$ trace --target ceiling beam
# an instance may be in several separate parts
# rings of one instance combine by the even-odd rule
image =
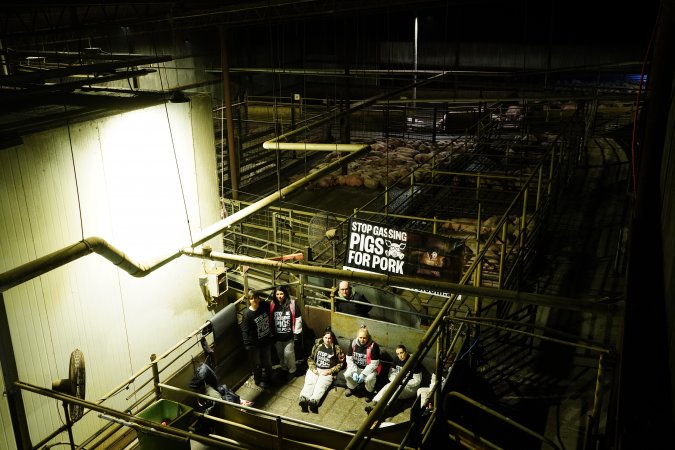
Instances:
[[[79,64],[45,70],[40,70],[33,72],[13,74],[4,77],[0,77],[0,86],[22,87],[24,85],[32,83],[43,83],[48,80],[56,80],[75,75],[97,75],[103,73],[114,73],[116,69],[134,67],[170,61],[174,58],[169,55],[158,55],[154,56],[146,55],[132,55],[125,59],[117,59],[113,61],[92,63],[93,64]],[[13,51],[5,51],[7,58],[11,59]]]

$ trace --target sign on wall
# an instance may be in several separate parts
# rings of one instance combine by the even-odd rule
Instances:
[[[358,219],[350,219],[349,230],[345,257],[344,268],[348,269],[395,275],[409,276],[453,282],[457,282],[460,278],[463,264],[463,242],[434,234],[408,230]]]

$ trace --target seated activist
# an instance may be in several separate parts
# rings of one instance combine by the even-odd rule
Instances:
[[[373,399],[373,403],[365,407],[365,412],[370,413],[386,392],[390,389],[396,386],[392,383],[410,357],[405,346],[401,344],[396,347],[396,356],[388,373],[388,378],[389,382],[381,389],[378,392]],[[397,399],[403,399],[415,397],[422,380],[422,369],[418,366],[408,373],[408,380],[398,395]]]
[[[225,384],[219,384],[216,374],[210,364],[213,351],[206,343],[206,339],[202,337],[201,341],[202,347],[206,355],[205,361],[198,366],[188,386],[200,393],[212,397],[222,399],[229,402],[249,406],[253,405],[253,402],[243,399]],[[202,401],[204,400],[199,398],[198,404],[207,414],[215,405],[215,403]]]
[[[327,326],[322,337],[317,339],[307,360],[308,368],[305,377],[304,384],[299,396],[299,404],[303,412],[308,412],[308,407],[313,413],[318,413],[318,405],[326,391],[334,381],[337,374],[344,366],[345,360],[345,356],[337,341],[336,337],[329,326]]]
[[[356,338],[352,341],[347,353],[347,368],[344,375],[347,387],[345,391],[345,396],[349,397],[358,389],[365,389],[366,402],[370,402],[373,397],[378,374],[381,370],[380,357],[380,347],[371,337],[367,328],[365,325],[361,325]]]
[[[358,292],[354,292],[349,282],[345,280],[339,282],[338,291],[338,297],[334,300],[336,301],[335,306],[336,311],[348,314],[361,316],[364,317],[368,317],[368,314],[372,307],[373,306],[367,305],[368,301],[362,293]],[[355,302],[367,303],[365,304],[360,304]]]
[[[432,402],[433,404],[432,392],[436,387],[438,380],[435,372],[432,373],[430,382],[427,387],[420,387],[417,391],[417,395],[420,399],[420,408],[425,409],[430,409],[433,407]],[[444,361],[441,377],[441,385],[445,382],[449,373],[456,355],[451,351]]]

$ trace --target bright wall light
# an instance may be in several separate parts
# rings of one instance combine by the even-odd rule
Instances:
[[[173,121],[170,127],[165,107],[160,106],[122,114],[104,123],[101,129],[101,142],[104,174],[114,243],[136,258],[143,259],[156,256],[172,244],[190,242],[182,184],[189,181],[179,178],[179,154],[184,153],[184,146],[192,142],[189,126],[181,125],[190,121]],[[195,168],[182,168],[180,173],[192,174]]]

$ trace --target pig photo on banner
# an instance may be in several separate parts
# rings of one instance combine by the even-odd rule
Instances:
[[[428,233],[413,231],[357,219],[350,219],[344,268],[378,273],[411,276],[455,282],[459,280],[463,263],[463,242]]]

